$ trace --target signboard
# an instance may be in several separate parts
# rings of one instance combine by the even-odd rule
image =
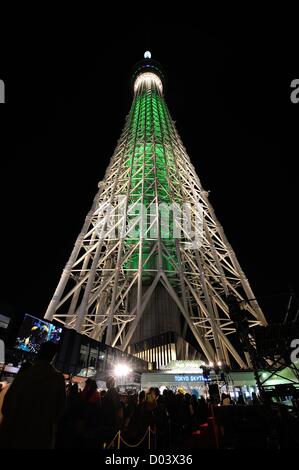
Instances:
[[[203,375],[176,375],[174,376],[175,382],[203,382],[204,380],[204,379]]]

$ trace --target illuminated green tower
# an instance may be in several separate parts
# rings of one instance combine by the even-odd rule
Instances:
[[[60,321],[66,326],[113,346],[136,354],[135,344],[146,346],[147,340],[170,331],[183,338],[191,334],[198,345],[198,349],[209,362],[223,362],[230,364],[232,356],[241,368],[249,366],[249,358],[240,354],[229,339],[235,332],[227,304],[227,295],[234,295],[246,311],[250,326],[265,325],[266,321],[247,280],[209,202],[207,193],[203,188],[172,121],[163,94],[164,74],[160,65],[151,59],[150,53],[146,51],[144,60],[136,65],[132,76],[133,102],[122,133],[103,180],[99,184],[99,190],[45,315],[47,319]],[[167,350],[163,350],[163,360],[153,357],[154,352],[146,354],[139,349],[138,356],[164,365],[175,357]]]

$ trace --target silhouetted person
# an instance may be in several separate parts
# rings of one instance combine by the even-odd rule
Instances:
[[[240,394],[238,398],[237,403],[239,405],[246,405],[243,395],[244,394]]]
[[[221,405],[223,406],[230,405],[232,403],[231,400],[230,395],[225,393],[222,393],[221,398]]]
[[[41,449],[54,448],[55,444],[56,428],[58,421],[64,410],[66,401],[65,384],[63,375],[54,368],[51,363],[56,353],[56,344],[48,342],[42,344],[36,358],[36,360],[32,366],[18,374],[9,389],[4,399],[2,408],[3,418],[0,430],[0,448],[5,449]]]
[[[209,414],[209,410],[208,405],[204,397],[202,395],[198,401],[198,420],[199,424],[202,424],[207,423]]]
[[[97,385],[96,381],[91,379],[87,379],[83,392],[82,392],[80,397],[84,402],[92,404],[96,404],[99,405],[101,398],[99,393],[97,389]]]
[[[261,402],[258,397],[256,393],[254,391],[252,394],[252,405],[260,405],[261,403]]]
[[[78,400],[80,396],[79,390],[78,383],[73,383],[69,389],[68,400],[69,404],[71,404],[77,401],[79,401]]]
[[[137,423],[136,424],[136,435],[141,438],[144,434],[146,430],[145,408],[146,404],[146,394],[144,390],[140,390],[138,397],[138,402],[133,419],[133,422]]]
[[[82,392],[79,396],[79,407],[73,407],[71,411],[71,415],[74,419],[77,431],[77,435],[81,447],[86,448],[96,448],[99,444],[99,437],[100,431],[99,431],[101,420],[101,400],[96,381],[92,379],[87,379],[84,390]]]
[[[192,431],[196,430],[196,419],[193,405],[191,399],[191,395],[187,392],[184,396],[185,419],[185,424],[184,429],[185,427],[186,434],[191,435]]]
[[[83,392],[79,393],[78,384],[74,382],[69,389],[67,404],[67,408],[59,424],[59,429],[56,448],[70,448],[74,449],[83,448],[95,448],[99,446],[99,430],[101,419],[101,402],[100,395],[97,389],[97,383],[90,378],[86,380]]]
[[[156,433],[156,448],[163,450],[169,447],[169,437],[170,439],[169,432],[169,414],[166,405],[166,401],[165,396],[159,395],[157,399],[157,407],[154,413],[155,417]]]
[[[103,422],[106,429],[105,436],[107,440],[113,439],[116,433],[121,429],[123,416],[123,411],[119,393],[115,387],[115,381],[114,377],[108,377],[106,381],[106,385],[108,390],[103,399]]]
[[[139,392],[138,399],[138,405],[141,405],[145,403],[145,399],[146,395],[144,390],[142,390]]]

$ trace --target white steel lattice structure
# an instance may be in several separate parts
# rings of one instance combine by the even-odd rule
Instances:
[[[134,99],[121,136],[89,213],[45,315],[46,319],[59,321],[70,328],[123,350],[127,350],[136,328],[157,286],[166,290],[185,321],[185,331],[190,328],[202,352],[209,362],[221,361],[230,365],[231,356],[243,369],[249,365],[249,358],[237,351],[230,340],[235,330],[229,315],[227,296],[232,293],[242,304],[251,326],[266,325],[266,320],[218,220],[182,143],[171,118],[163,96],[163,74],[159,65],[148,57],[137,65],[133,76]],[[185,224],[186,213],[175,220],[172,216],[167,229],[160,204],[175,207],[188,206],[189,226]],[[173,236],[175,226],[180,236]]]

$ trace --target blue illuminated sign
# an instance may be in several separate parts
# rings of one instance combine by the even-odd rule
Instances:
[[[178,382],[203,382],[204,380],[204,379],[203,375],[175,375],[175,381]]]

